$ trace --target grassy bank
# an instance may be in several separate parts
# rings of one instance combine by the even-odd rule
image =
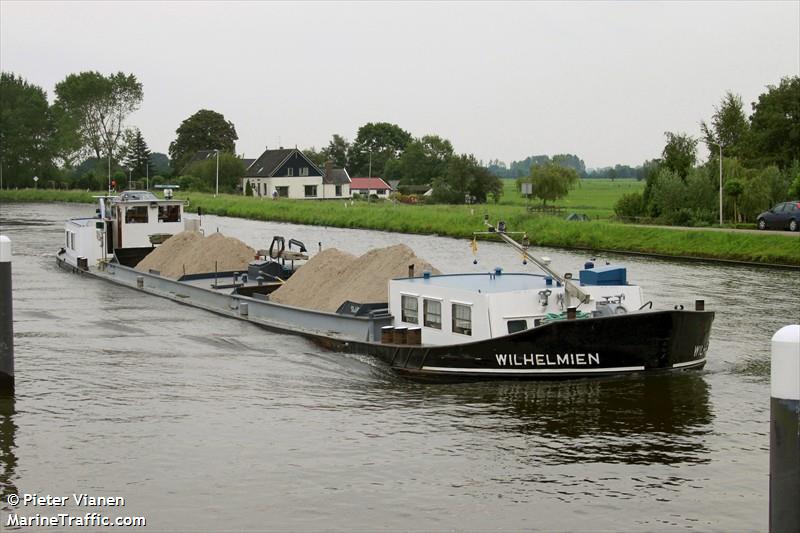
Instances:
[[[557,247],[628,251],[668,255],[781,264],[800,265],[800,247],[796,241],[783,236],[705,231],[684,231],[660,228],[634,227],[606,221],[568,222],[558,218],[528,215],[523,206],[510,204],[489,204],[472,208],[465,206],[420,205],[356,202],[352,205],[343,201],[301,201],[260,199],[229,195],[214,196],[200,193],[181,193],[180,197],[190,201],[189,211],[195,212],[199,206],[207,213],[258,220],[280,221],[306,224],[369,229],[470,238],[473,231],[482,229],[483,213],[488,212],[492,221],[505,220],[510,230],[527,231],[532,244]],[[66,191],[29,190],[25,191],[0,191],[0,202],[17,201],[57,201],[90,202],[93,193]]]

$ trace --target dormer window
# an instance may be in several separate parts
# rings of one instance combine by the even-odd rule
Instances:
[[[294,175],[293,172],[294,169],[290,167],[291,168],[287,168],[287,174],[285,174],[289,177],[292,177]]]
[[[302,176],[308,176],[309,174],[309,167],[301,167],[299,171],[299,175]]]

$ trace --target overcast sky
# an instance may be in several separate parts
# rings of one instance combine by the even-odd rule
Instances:
[[[180,122],[202,107],[218,111],[234,123],[239,137],[236,151],[255,158],[265,146],[322,147],[337,132],[352,141],[359,126],[369,121],[393,121],[416,136],[433,133],[449,138],[458,152],[474,153],[480,159],[518,160],[533,154],[576,153],[592,168],[620,163],[635,165],[661,154],[665,130],[699,134],[699,120],[708,119],[727,89],[743,96],[747,111],[767,85],[800,71],[800,2],[625,3],[491,3],[467,2],[412,3],[104,2],[0,2],[0,66],[44,88],[52,101],[55,84],[71,73],[87,70],[134,73],[144,85],[145,101],[129,123],[140,128],[152,150],[166,152]]]

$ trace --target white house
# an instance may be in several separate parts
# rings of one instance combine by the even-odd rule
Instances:
[[[246,194],[249,188],[251,194],[256,197],[304,199],[322,199],[351,198],[350,179],[345,169],[334,168],[330,163],[323,171],[298,149],[287,149],[281,148],[276,150],[265,150],[247,169],[242,181],[242,190]]]

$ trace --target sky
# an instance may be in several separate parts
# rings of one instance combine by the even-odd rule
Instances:
[[[352,141],[362,124],[383,121],[395,123],[415,136],[437,134],[451,140],[457,152],[508,162],[536,154],[576,153],[590,168],[621,164],[637,165],[661,154],[666,130],[700,136],[699,121],[709,119],[727,90],[742,96],[747,112],[767,86],[800,72],[800,2],[591,2],[548,3],[544,2],[240,2],[0,2],[0,67],[44,88],[52,102],[55,85],[69,74],[89,70],[134,73],[143,84],[145,99],[128,124],[140,128],[152,151],[166,152],[181,122],[200,109],[213,109],[234,123],[238,134],[237,153],[256,158],[265,147],[324,147],[335,132]]]

